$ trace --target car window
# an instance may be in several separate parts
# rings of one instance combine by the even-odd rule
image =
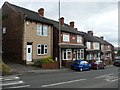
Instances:
[[[88,64],[88,62],[86,61],[81,61],[80,64]]]
[[[80,64],[84,64],[84,61],[81,61]]]
[[[75,60],[77,61],[72,62],[75,64],[79,64],[79,61]]]
[[[120,61],[120,59],[116,59],[115,61]]]

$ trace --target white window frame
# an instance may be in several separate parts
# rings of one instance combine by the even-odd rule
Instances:
[[[91,42],[87,42],[87,49],[91,49]]]
[[[63,49],[62,54],[62,59],[64,60],[72,60],[72,53],[72,49]],[[71,53],[70,56],[70,58],[68,58],[68,53]],[[64,53],[66,53],[66,59],[64,57]]]
[[[63,41],[66,42],[70,42],[70,35],[66,34],[63,34]]]
[[[96,42],[93,42],[93,49],[99,50],[100,48],[100,44]]]
[[[37,24],[37,35],[42,36],[48,36],[48,25],[43,24],[39,24],[38,26]]]
[[[84,58],[84,49],[78,49],[77,52],[77,59],[85,59]],[[83,52],[83,56],[82,58],[82,54]],[[80,58],[79,57],[80,55]]]
[[[83,43],[82,40],[82,36],[78,35],[77,36],[77,43]]]
[[[101,50],[104,50],[104,45],[101,45]]]
[[[37,55],[42,55],[46,55],[48,52],[48,48],[47,44],[42,44],[38,44],[37,47]],[[42,54],[42,45],[44,46],[44,53]],[[38,49],[40,49],[40,53],[38,53]],[[47,53],[46,51],[47,49]],[[39,46],[41,47],[38,47]]]

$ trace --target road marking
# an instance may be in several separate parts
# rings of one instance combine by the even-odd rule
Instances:
[[[31,85],[25,85],[21,86],[11,87],[8,88],[18,88],[29,87]]]
[[[5,78],[7,79],[3,78],[2,80],[6,81],[19,79],[19,77],[16,77],[12,78],[7,78],[9,79]]]
[[[111,80],[108,82],[113,82],[119,80],[120,78],[116,78],[118,79]]]
[[[109,74],[102,75],[94,78],[97,78],[95,79],[103,78],[107,76],[113,75],[115,73],[111,73]]]
[[[75,80],[69,81],[57,83],[46,85],[40,86],[43,87],[48,87],[58,85],[71,83],[80,81],[87,80],[85,79],[79,79]]]
[[[19,81],[14,83],[10,83],[2,84],[2,86],[4,86],[11,85],[24,83],[23,81]]]

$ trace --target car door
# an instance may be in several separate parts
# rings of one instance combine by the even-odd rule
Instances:
[[[89,64],[86,60],[85,62],[85,68],[88,69],[89,69]]]
[[[82,62],[84,70],[88,69],[88,63],[85,61]]]

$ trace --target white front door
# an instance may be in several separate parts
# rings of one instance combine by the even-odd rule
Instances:
[[[32,45],[27,45],[27,49],[26,60],[28,61],[32,61]]]

